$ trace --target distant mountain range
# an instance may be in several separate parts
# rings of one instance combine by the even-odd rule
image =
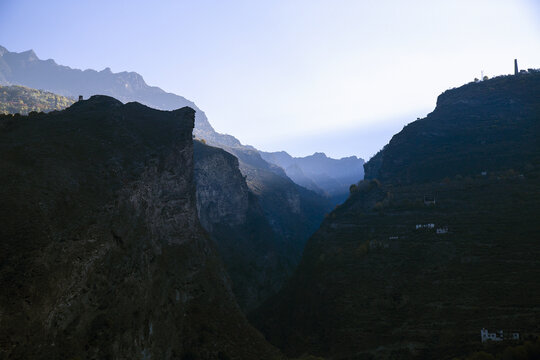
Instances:
[[[260,152],[263,159],[270,163],[277,165],[284,169],[287,175],[296,183],[326,196],[339,198],[336,203],[345,200],[348,195],[351,184],[354,184],[364,177],[364,160],[355,156],[338,159],[333,159],[328,157],[323,153],[316,153],[312,155],[304,157],[293,157],[284,151],[279,152]]]
[[[85,98],[98,94],[111,96],[123,102],[137,101],[152,108],[164,110],[172,110],[188,106],[196,110],[196,127],[204,131],[213,131],[203,111],[198,108],[194,103],[181,96],[166,92],[157,87],[147,85],[141,75],[135,72],[128,72],[112,73],[109,67],[99,72],[89,69],[84,71],[57,64],[53,59],[43,60],[39,59],[33,50],[18,53],[9,51],[0,45],[0,85],[23,85],[31,88],[49,91],[64,96],[75,98],[81,95]]]
[[[265,162],[260,157],[255,148],[243,145],[234,136],[217,133],[210,124],[204,112],[191,101],[181,96],[166,92],[158,87],[147,85],[141,75],[135,72],[112,73],[109,67],[101,71],[73,69],[67,66],[59,65],[52,59],[40,60],[33,50],[18,53],[9,51],[0,45],[0,85],[22,85],[36,89],[41,89],[65,96],[75,98],[81,95],[85,98],[97,94],[101,94],[111,96],[123,102],[137,101],[152,108],[164,110],[172,110],[188,106],[196,110],[194,135],[211,145],[223,148],[240,158],[240,165],[244,172],[246,168],[243,163],[248,157],[250,166],[255,162],[261,164]],[[361,172],[357,171],[353,174],[349,171],[350,157],[341,160],[327,159],[319,164],[331,172],[314,172],[309,164],[314,162],[309,160],[299,161],[298,169],[292,168],[285,172],[274,166],[263,165],[264,168],[271,168],[277,175],[287,175],[298,184],[321,194],[333,196],[350,185],[362,179]],[[314,153],[313,160],[319,159],[319,155]],[[344,165],[327,166],[339,162]],[[284,169],[289,166],[278,165]]]

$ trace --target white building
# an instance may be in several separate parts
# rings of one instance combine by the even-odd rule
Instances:
[[[441,228],[437,228],[436,231],[437,234],[444,234],[448,233],[448,229],[447,227],[443,227]]]
[[[489,340],[492,341],[502,341],[503,339],[503,331],[501,330],[497,331],[499,332],[494,332],[490,333],[487,329],[483,328],[481,330],[481,339],[482,343],[483,343]]]
[[[481,330],[481,339],[482,343],[483,343],[489,340],[490,341],[500,341],[519,340],[520,336],[518,332],[508,331],[505,332],[502,330],[490,333],[487,329],[483,328]]]

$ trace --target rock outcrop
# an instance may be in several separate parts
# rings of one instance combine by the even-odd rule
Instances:
[[[63,95],[75,97],[82,94],[85,98],[91,95],[100,94],[112,96],[123,102],[136,101],[156,109],[171,110],[187,106],[195,109],[195,126],[193,133],[196,138],[210,145],[219,147],[239,158],[238,166],[245,177],[249,190],[256,196],[256,200],[262,208],[266,223],[270,223],[274,235],[259,232],[261,239],[253,238],[253,231],[249,237],[256,243],[268,243],[270,237],[276,235],[279,248],[290,249],[284,258],[275,261],[288,263],[291,258],[296,265],[300,258],[303,247],[308,238],[318,227],[324,216],[332,207],[330,202],[320,195],[307,190],[291,181],[282,169],[266,162],[255,148],[241,144],[239,140],[230,135],[217,133],[210,124],[204,113],[192,102],[180,96],[166,92],[159,88],[147,85],[141,75],[133,72],[112,73],[109,68],[101,71],[74,69],[57,64],[52,60],[40,60],[33,51],[15,53],[0,47],[0,84],[17,84],[47,90]],[[267,292],[260,283],[260,289],[255,297],[247,296],[253,300],[239,299],[243,306]],[[289,273],[288,266],[273,275],[272,279],[284,279]],[[218,243],[223,237],[232,238],[237,236],[235,231],[213,238]],[[215,172],[218,177],[212,187],[216,189],[223,185],[221,179],[228,181]],[[235,286],[237,293],[252,293],[251,289],[240,289]],[[236,193],[240,193],[246,189],[231,189]],[[229,252],[222,256],[227,264],[228,258]],[[210,209],[209,204],[203,205],[203,209]],[[275,289],[278,284],[272,283],[271,289]],[[232,231],[233,228],[223,229],[219,231]],[[263,246],[261,256],[267,253]],[[220,222],[224,224],[228,221],[223,218]],[[212,215],[221,214],[219,209]],[[225,247],[218,246],[222,251]],[[211,221],[204,224],[211,225]]]
[[[195,176],[197,187],[197,201],[199,217],[203,226],[209,233],[215,242],[232,281],[232,288],[241,307],[245,312],[249,312],[272,294],[279,290],[298,262],[299,254],[272,229],[261,207],[258,197],[249,189],[245,179],[238,167],[238,159],[224,150],[206,145],[195,141]]]
[[[125,72],[113,73],[109,68],[99,71],[90,69],[84,70],[76,69],[57,64],[53,59],[43,60],[39,59],[33,50],[26,51],[21,53],[11,52],[0,46],[0,85],[21,85],[36,89],[43,89],[59,95],[75,98],[81,95],[85,98],[98,94],[111,96],[125,103],[135,101],[156,109],[167,110],[173,110],[187,106],[192,108],[196,111],[195,118],[195,133],[200,130],[204,133],[210,133],[214,132],[205,114],[192,102],[181,96],[172,93],[168,93],[158,87],[148,85],[140,74],[133,72]]]
[[[279,354],[246,321],[235,302],[226,273],[211,242],[198,221],[195,194],[192,135],[194,110],[185,108],[169,112],[153,110],[137,103],[125,104],[105,96],[95,96],[89,100],[76,103],[67,110],[25,117],[0,116],[0,196],[2,203],[0,210],[0,357],[14,359],[88,358],[228,359],[279,358]]]

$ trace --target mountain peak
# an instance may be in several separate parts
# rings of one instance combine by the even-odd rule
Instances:
[[[327,157],[325,153],[323,152],[316,152],[310,157],[321,159],[326,159]]]
[[[0,56],[2,56],[6,53],[9,52],[6,48],[0,45]]]
[[[20,55],[24,56],[27,60],[32,61],[34,61],[39,60],[39,59],[34,51],[34,50],[31,49],[20,53]]]

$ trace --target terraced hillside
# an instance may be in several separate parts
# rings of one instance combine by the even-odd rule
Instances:
[[[481,349],[480,328],[514,329],[523,335],[539,333],[540,303],[540,161],[540,130],[540,99],[530,94],[540,85],[540,76],[532,74],[466,85],[440,97],[438,108],[426,118],[411,124],[393,138],[381,153],[365,166],[373,176],[380,176],[384,181],[366,180],[352,187],[349,199],[329,215],[307,245],[300,265],[293,278],[279,295],[267,302],[252,318],[268,339],[291,356],[308,353],[333,359],[398,358],[444,359],[466,354]],[[447,103],[440,99],[453,99]],[[489,151],[481,150],[484,144]]]

